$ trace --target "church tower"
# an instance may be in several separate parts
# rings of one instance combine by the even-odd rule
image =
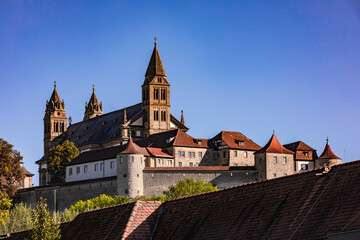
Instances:
[[[62,102],[56,89],[56,80],[54,83],[54,89],[52,94],[50,100],[46,102],[46,107],[44,119],[44,155],[46,156],[50,149],[50,142],[55,138],[60,135],[67,130],[67,117],[65,111],[65,105],[63,100]]]
[[[89,101],[89,103],[85,103],[85,111],[83,121],[99,116],[103,114],[102,109],[102,101],[100,104],[96,96],[95,91],[95,85],[93,85],[93,92]]]
[[[170,130],[170,85],[167,80],[165,70],[161,61],[159,53],[157,48],[156,37],[155,38],[155,45],[152,54],[145,76],[145,80],[142,86],[142,108],[144,111],[144,117],[145,137],[155,133],[162,132]]]

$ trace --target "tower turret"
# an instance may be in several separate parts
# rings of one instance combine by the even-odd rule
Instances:
[[[151,134],[170,130],[170,85],[167,80],[166,74],[157,48],[156,37],[155,38],[155,45],[152,54],[145,76],[145,80],[142,86],[142,108],[145,114],[144,117],[145,137]]]
[[[328,166],[330,167],[341,163],[341,159],[334,154],[330,147],[328,138],[327,137],[326,144],[326,145],[323,152],[320,156],[320,157],[315,160],[315,168],[319,168]]]
[[[47,155],[50,149],[50,142],[55,138],[60,135],[67,130],[67,117],[65,111],[65,105],[64,100],[61,100],[57,91],[56,86],[56,80],[54,83],[54,89],[50,98],[50,100],[46,102],[46,107],[44,119],[44,155]]]
[[[85,103],[85,111],[83,120],[85,120],[90,119],[103,114],[102,107],[102,101],[100,104],[95,93],[95,85],[93,85],[93,92],[89,101],[89,103]]]

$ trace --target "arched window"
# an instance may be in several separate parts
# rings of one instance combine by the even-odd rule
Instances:
[[[154,99],[159,99],[159,89],[156,89],[155,87],[154,92]]]
[[[161,89],[161,100],[166,100],[166,89]]]
[[[166,121],[166,111],[161,111],[161,121]]]
[[[59,126],[58,122],[56,122],[55,127],[55,132],[59,132]]]
[[[158,121],[159,120],[158,116],[159,114],[157,113],[159,113],[156,109],[154,112],[154,121]]]

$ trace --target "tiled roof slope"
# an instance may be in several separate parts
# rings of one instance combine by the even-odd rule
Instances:
[[[160,208],[161,202],[153,201],[137,201],[134,207],[130,217],[123,235],[122,239],[135,239],[133,240],[142,239],[150,239],[152,231],[154,228],[160,212]]]
[[[235,149],[252,150],[259,150],[262,148],[261,147],[250,139],[246,137],[246,136],[239,132],[226,131],[222,131],[210,140],[212,140],[212,142],[218,140],[223,140],[229,148]],[[243,142],[243,145],[240,145],[239,142]]]
[[[331,149],[328,143],[328,141],[323,152],[320,156],[319,158],[322,159],[341,159],[335,155]]]
[[[298,150],[307,151],[314,151],[316,150],[312,148],[303,142],[302,141],[298,141],[296,142],[295,142],[283,145],[285,147],[290,150],[294,152]]]
[[[171,156],[168,152],[163,149],[159,148],[154,148],[148,147],[146,148],[148,152],[149,152],[151,156],[158,157],[165,157],[172,158],[172,154]]]
[[[123,124],[123,120],[124,108],[116,111],[105,114],[91,119],[74,124],[68,127],[67,131],[62,134],[51,142],[56,145],[66,140],[74,142],[77,147],[93,143],[96,144],[100,144],[112,141],[121,138],[121,134],[119,126]],[[128,121],[135,117],[142,112],[141,103],[126,108],[127,115]]]
[[[164,207],[155,231],[154,239],[296,239],[325,239],[327,234],[351,230],[360,228],[360,193],[359,189],[360,183],[360,161],[334,166],[329,173],[318,176],[317,173],[321,173],[323,169],[245,185],[211,193],[165,202]]]
[[[103,160],[112,159],[116,158],[116,155],[125,149],[126,145],[121,145],[119,146],[104,148],[99,150],[87,151],[82,153],[77,157],[70,162],[67,166],[75,165],[85,163],[98,161]]]
[[[162,63],[159,53],[155,44],[152,54],[145,76],[156,76],[154,75],[161,76],[166,76],[165,70]]]
[[[146,149],[138,146],[138,145],[134,143],[132,139],[129,139],[129,140],[126,146],[125,150],[122,151],[121,154],[141,154],[145,156],[149,156],[149,155]]]
[[[280,153],[293,154],[294,152],[289,150],[280,144],[280,143],[276,137],[274,133],[268,142],[262,149],[257,152],[259,153],[263,152],[276,153]]]

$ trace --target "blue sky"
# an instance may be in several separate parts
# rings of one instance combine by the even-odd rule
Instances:
[[[104,112],[109,112],[141,102],[141,86],[153,46],[154,35],[158,37],[158,48],[171,85],[171,112],[176,117],[180,118],[180,110],[184,110],[186,124],[190,129],[189,134],[195,137],[210,138],[222,130],[240,131],[260,145],[265,145],[274,130],[283,144],[301,140],[313,147],[321,154],[328,136],[333,151],[342,159],[346,150],[345,162],[360,159],[359,143],[360,129],[360,4],[355,1],[181,1],[0,1],[0,137],[15,145],[24,157],[25,166],[32,172],[37,174],[36,160],[41,158],[43,151],[43,120],[46,100],[50,98],[53,87],[53,81],[57,81],[57,88],[61,98],[65,100],[66,113],[76,122],[82,121],[85,102],[90,99],[92,84],[96,84],[96,94],[103,103]],[[36,174],[34,181],[37,186],[38,178]]]

